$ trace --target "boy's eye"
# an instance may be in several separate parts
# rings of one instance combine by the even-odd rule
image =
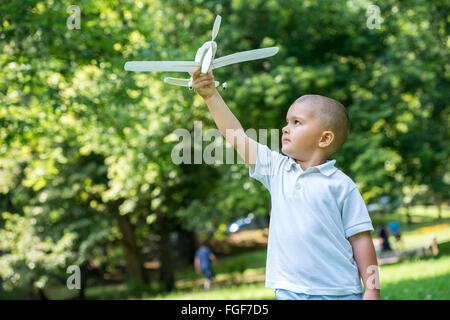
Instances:
[[[294,123],[295,124],[299,123],[300,125],[300,121],[299,120],[295,120]],[[287,125],[289,122],[289,120],[286,120]]]

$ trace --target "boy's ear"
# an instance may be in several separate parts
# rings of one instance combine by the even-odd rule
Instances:
[[[325,148],[331,145],[334,140],[334,133],[331,131],[324,131],[319,141],[319,147],[324,148]]]

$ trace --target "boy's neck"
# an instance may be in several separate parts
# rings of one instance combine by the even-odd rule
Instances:
[[[313,167],[326,163],[326,162],[328,159],[328,157],[326,157],[322,155],[323,156],[315,157],[314,157],[308,160],[298,160],[293,158],[295,162],[299,164],[304,172],[305,171],[309,168],[312,167]]]

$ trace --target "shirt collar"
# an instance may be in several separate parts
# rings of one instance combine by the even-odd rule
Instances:
[[[328,176],[332,175],[337,169],[334,165],[336,162],[336,160],[327,160],[326,162],[320,165],[313,167],[307,169],[306,171],[311,170],[309,171],[317,170],[323,174],[323,175]],[[301,166],[294,161],[291,157],[288,157],[289,161],[287,166],[286,167],[286,171],[289,171],[293,166],[298,167],[302,172]]]

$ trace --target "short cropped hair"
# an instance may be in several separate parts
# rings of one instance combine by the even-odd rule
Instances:
[[[347,111],[343,105],[334,99],[318,95],[303,95],[293,103],[307,102],[312,104],[314,108],[314,116],[320,119],[321,124],[324,131],[328,130],[334,132],[334,141],[331,143],[329,157],[340,149],[347,139],[349,132],[350,121]]]

